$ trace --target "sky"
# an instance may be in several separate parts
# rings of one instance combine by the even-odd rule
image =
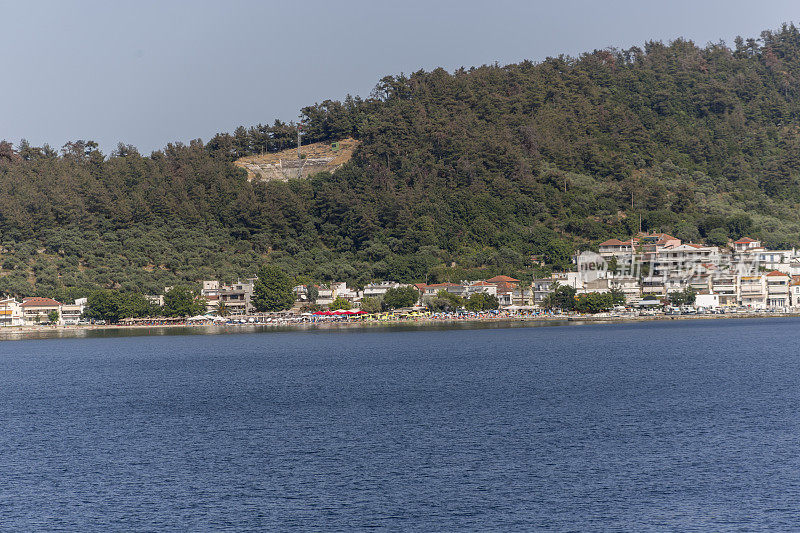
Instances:
[[[670,41],[683,36],[701,45],[722,40],[731,44],[735,36],[757,37],[763,29],[777,29],[782,22],[800,21],[800,6],[796,1],[612,0],[597,1],[425,0],[252,1],[238,0],[35,1],[0,0],[0,82],[0,138],[17,144],[23,137],[35,146],[47,143],[56,148],[73,139],[96,140],[107,154],[120,142],[136,145],[144,154],[163,147],[169,142],[208,139],[219,131],[231,131],[237,126],[295,120],[303,106],[352,94],[366,97],[382,76],[443,67],[448,70],[494,63],[506,64],[528,59],[536,61],[561,54],[574,55],[606,47],[628,48],[652,40]]]

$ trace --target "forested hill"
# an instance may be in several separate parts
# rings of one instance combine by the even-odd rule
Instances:
[[[70,142],[59,152],[22,143],[0,147],[0,291],[17,294],[48,293],[59,287],[97,285],[152,292],[174,282],[252,274],[264,260],[319,281],[334,279],[364,282],[376,278],[429,281],[499,272],[529,274],[532,255],[559,269],[574,248],[591,247],[611,236],[628,236],[641,228],[673,233],[682,239],[723,243],[746,233],[776,247],[800,242],[800,164],[800,32],[791,24],[757,39],[737,39],[733,48],[717,43],[702,48],[681,39],[669,44],[650,42],[640,49],[595,51],[576,58],[550,58],[543,62],[461,69],[451,74],[443,70],[382,78],[370,98],[326,102],[303,109],[306,142],[355,137],[362,142],[351,161],[335,172],[287,182],[251,183],[231,162],[240,156],[292,147],[293,126],[279,122],[214,136],[208,143],[175,144],[145,157],[126,145],[106,157],[91,142]]]

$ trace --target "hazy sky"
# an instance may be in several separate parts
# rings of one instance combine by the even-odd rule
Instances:
[[[56,148],[73,139],[95,139],[107,153],[120,141],[138,146],[144,153],[164,146],[167,142],[209,137],[219,131],[232,131],[236,126],[295,119],[301,107],[329,98],[341,99],[348,93],[366,96],[381,76],[442,66],[448,69],[498,62],[502,64],[566,53],[571,55],[612,46],[625,49],[652,39],[668,41],[681,36],[701,44],[722,39],[730,44],[736,35],[757,37],[762,30],[776,28],[783,22],[800,21],[800,5],[795,1],[611,0],[595,1],[425,0],[231,1],[41,1],[0,0],[0,137],[17,143],[22,137],[37,145],[47,142]]]

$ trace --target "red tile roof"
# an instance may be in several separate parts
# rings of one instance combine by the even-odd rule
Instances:
[[[756,242],[758,241],[756,241],[747,237],[742,238],[742,239],[735,241],[735,244],[746,244]]]
[[[599,244],[599,246],[615,246],[632,245],[639,242],[633,239],[626,241],[622,241],[616,238],[612,238]]]
[[[788,274],[781,272],[777,270],[775,270],[766,274],[766,276],[774,276],[772,277],[783,276],[788,277]]]
[[[494,277],[487,280],[486,281],[490,283],[494,283],[509,282],[516,283],[520,281],[518,280],[504,275],[500,275]]]
[[[55,300],[50,298],[38,297],[32,297],[28,298],[24,298],[21,307],[48,307],[59,306],[62,304]]]

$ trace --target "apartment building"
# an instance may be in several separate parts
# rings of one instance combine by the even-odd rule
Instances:
[[[50,323],[49,315],[53,312],[61,312],[61,303],[51,298],[35,297],[24,298],[20,305],[22,312],[25,325],[34,325]]]
[[[0,326],[20,326],[24,325],[24,321],[23,310],[19,302],[13,298],[0,300]]]
[[[742,276],[740,279],[740,301],[741,305],[754,308],[762,308],[766,307],[767,290],[766,285],[766,278],[762,275],[756,275],[752,276]]]
[[[791,276],[781,271],[776,270],[764,275],[767,288],[767,299],[766,306],[770,308],[782,308],[790,306],[790,290]]]

